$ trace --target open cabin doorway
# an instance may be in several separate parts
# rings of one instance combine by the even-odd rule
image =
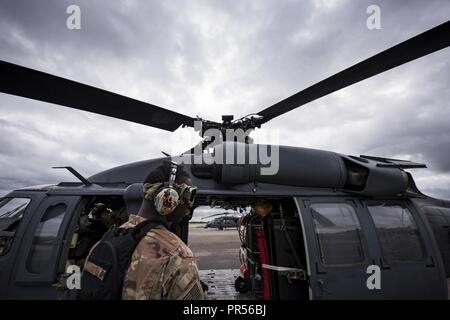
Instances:
[[[197,259],[201,279],[208,287],[205,298],[213,300],[246,300],[297,299],[304,300],[309,298],[308,284],[306,278],[307,269],[306,252],[301,224],[298,211],[292,198],[276,199],[241,199],[237,202],[230,200],[221,202],[220,207],[200,206],[194,210],[189,229],[189,237],[188,244]],[[225,227],[218,221],[213,221],[218,217],[236,217],[237,225]],[[263,215],[260,209],[256,209],[255,203],[261,200],[266,203],[262,207],[269,203],[271,208]],[[235,210],[224,210],[231,207]]]

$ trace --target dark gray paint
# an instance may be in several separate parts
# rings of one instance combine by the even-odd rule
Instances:
[[[217,164],[210,165],[206,164],[184,164],[185,171],[189,172],[193,184],[198,186],[200,192],[204,190],[225,191],[237,191],[236,189],[248,183],[252,191],[256,185],[264,183],[276,185],[311,188],[328,188],[348,192],[356,193],[366,196],[396,196],[405,192],[407,187],[407,175],[399,168],[377,166],[381,161],[370,160],[358,161],[348,156],[332,152],[312,149],[282,146],[279,147],[279,156],[280,164],[278,174],[265,176],[260,174],[261,164],[249,164],[248,145],[246,147],[245,164],[225,164],[221,165]],[[141,183],[150,171],[158,166],[164,158],[159,158],[129,164],[101,172],[88,178],[91,182],[99,184],[110,183],[122,183],[128,185],[134,183]],[[362,190],[354,191],[344,188],[347,180],[347,166],[344,162],[344,158],[348,162],[364,168],[369,172],[368,177]],[[193,156],[185,155],[181,157],[173,157],[172,160],[178,163],[186,163],[188,159],[193,163]],[[201,176],[195,173],[200,168],[206,173]],[[219,148],[224,148],[224,144],[215,147],[216,153]],[[239,144],[235,144],[236,149]]]
[[[447,299],[447,286],[444,266],[432,232],[427,223],[418,213],[409,201],[397,200],[393,202],[383,200],[383,202],[394,203],[400,203],[407,206],[413,215],[426,248],[426,256],[423,261],[399,263],[394,265],[389,265],[383,260],[377,234],[370,216],[366,208],[366,200],[350,198],[321,197],[313,199],[306,197],[297,197],[295,200],[301,216],[308,250],[309,270],[312,299]],[[309,203],[321,203],[319,202],[334,203],[348,203],[354,207],[361,225],[366,244],[366,258],[364,263],[344,266],[324,266],[320,259],[320,254],[315,231],[309,207]],[[378,265],[381,269],[381,290],[369,290],[365,284],[369,276],[366,272],[368,265]]]
[[[301,217],[309,259],[309,274],[311,278],[312,297],[321,299],[368,298],[446,298],[446,279],[443,259],[431,227],[420,208],[424,205],[440,205],[450,207],[448,202],[427,198],[416,189],[413,179],[409,182],[408,191],[404,183],[404,175],[402,169],[378,167],[375,160],[361,161],[331,152],[301,148],[281,147],[280,154],[283,165],[278,175],[262,177],[254,172],[243,177],[233,177],[243,183],[232,183],[221,166],[205,168],[215,173],[209,178],[199,178],[192,173],[192,166],[186,165],[185,169],[190,175],[194,184],[198,186],[198,204],[207,203],[213,197],[224,200],[240,198],[267,197],[283,198],[295,197]],[[76,208],[82,196],[103,195],[124,195],[127,208],[131,213],[136,212],[142,200],[142,181],[151,170],[160,164],[163,158],[159,158],[130,164],[105,171],[88,178],[93,184],[87,187],[81,183],[63,183],[38,187],[32,187],[12,192],[8,196],[32,197],[32,201],[27,209],[10,253],[0,259],[0,297],[21,298],[56,298],[60,292],[50,286],[57,278],[57,272],[63,272],[69,244],[66,240],[73,232]],[[315,201],[350,202],[355,206],[367,244],[367,258],[363,265],[334,268],[321,266],[312,221],[304,203]],[[381,255],[376,232],[365,207],[366,200],[377,199],[395,199],[407,204],[415,218],[426,246],[427,256],[424,262],[399,266],[387,266]],[[52,267],[45,274],[33,275],[26,272],[24,265],[37,226],[47,207],[59,199],[66,202],[70,210],[58,234],[58,246],[53,257]],[[356,161],[370,171],[364,190],[358,191],[345,190],[345,183],[346,161]],[[370,264],[378,264],[385,268],[385,287],[380,291],[367,291],[365,267]],[[308,156],[316,161],[301,161]],[[246,170],[257,170],[248,166]],[[399,195],[400,188],[405,192]],[[385,187],[394,184],[393,188]]]

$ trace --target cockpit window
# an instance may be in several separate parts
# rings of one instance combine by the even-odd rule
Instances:
[[[24,212],[31,200],[27,198],[3,198],[0,202],[0,256],[5,255],[10,249],[16,232],[22,218]]]
[[[398,205],[379,205],[375,206],[369,205],[368,209],[376,227],[384,259],[388,262],[418,261],[424,259],[424,250],[418,228],[410,211],[405,207]]]
[[[319,245],[321,258],[324,265],[345,265],[362,263],[365,259],[363,233],[362,235],[361,227],[354,208],[351,205],[343,203],[315,203],[310,206]]]

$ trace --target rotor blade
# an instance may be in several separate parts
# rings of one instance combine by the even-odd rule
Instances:
[[[259,123],[264,123],[276,117],[312,101],[353,84],[408,62],[442,49],[450,45],[450,20],[440,25],[373,56],[307,88],[257,113],[263,117]]]
[[[203,219],[205,219],[216,216],[225,216],[229,214],[233,214],[231,213],[223,212],[225,213],[220,213],[207,216],[202,218]]]
[[[0,92],[51,103],[108,116],[130,121],[169,131],[173,131],[182,125],[194,127],[194,118],[181,114],[147,103],[101,89],[49,74],[10,63],[0,60]]]

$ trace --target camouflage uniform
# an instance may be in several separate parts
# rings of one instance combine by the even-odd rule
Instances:
[[[136,248],[132,256],[131,262],[124,279],[122,295],[122,299],[127,300],[144,300],[153,299],[160,300],[164,299],[171,300],[179,299],[192,300],[200,300],[204,299],[204,293],[200,281],[197,267],[194,256],[191,251],[176,235],[169,231],[163,226],[158,226],[149,231]],[[131,214],[129,220],[121,227],[128,228],[132,227],[145,220],[144,218]]]

